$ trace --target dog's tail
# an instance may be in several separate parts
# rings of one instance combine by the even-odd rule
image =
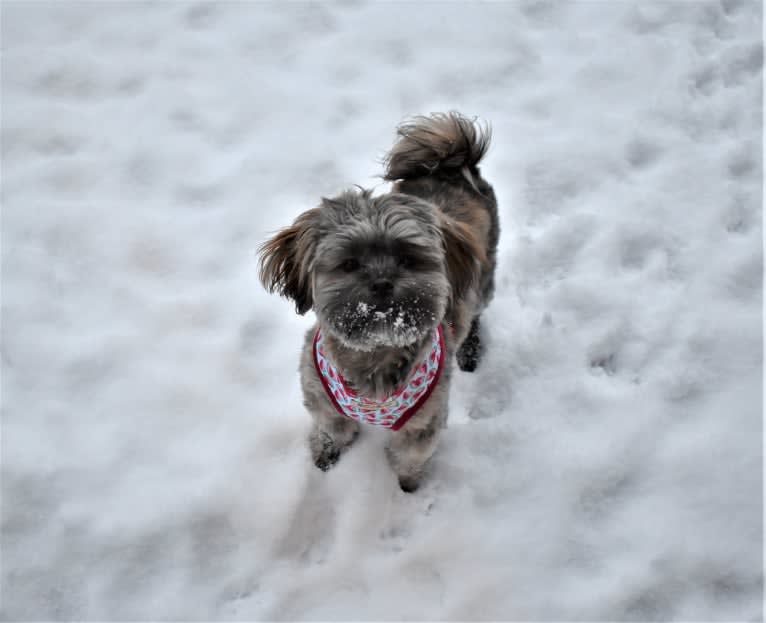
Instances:
[[[477,174],[476,167],[485,154],[490,144],[491,131],[488,125],[481,125],[457,112],[453,111],[448,113],[434,113],[429,116],[419,116],[403,123],[397,129],[399,139],[385,160],[386,169],[384,179],[392,181],[411,179],[430,175],[438,172],[455,174],[463,177],[474,187],[473,177]]]

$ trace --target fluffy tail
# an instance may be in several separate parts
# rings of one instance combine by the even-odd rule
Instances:
[[[473,185],[472,174],[489,147],[491,132],[487,125],[482,126],[460,114],[454,111],[447,113],[434,113],[429,116],[420,116],[402,124],[398,128],[399,139],[385,160],[386,170],[384,179],[393,181],[414,178],[428,175],[437,171],[450,172],[463,176]]]

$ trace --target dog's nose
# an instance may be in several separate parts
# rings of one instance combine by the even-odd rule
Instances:
[[[393,282],[391,280],[384,278],[378,278],[373,281],[370,287],[373,294],[380,298],[384,298],[389,297],[393,294],[394,286]]]

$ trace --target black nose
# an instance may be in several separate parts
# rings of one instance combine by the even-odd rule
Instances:
[[[389,297],[393,294],[394,286],[393,282],[388,279],[380,278],[373,281],[370,287],[373,294],[380,298],[384,298]]]

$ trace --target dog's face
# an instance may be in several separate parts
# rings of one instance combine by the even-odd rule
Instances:
[[[460,296],[475,278],[482,254],[469,230],[459,223],[448,219],[432,204],[409,195],[391,194],[373,198],[369,192],[348,192],[335,199],[324,199],[320,207],[305,213],[261,248],[261,277],[266,287],[294,299],[299,314],[314,308],[321,326],[351,348],[368,351],[380,346],[402,347],[420,339],[442,320],[453,297]]]
[[[323,203],[320,228],[323,233],[318,242],[313,274],[314,308],[320,323],[349,347],[367,351],[379,345],[405,346],[419,339],[443,318],[451,288],[446,274],[443,248],[436,212],[430,204],[404,195],[389,195],[375,199],[356,194]]]

